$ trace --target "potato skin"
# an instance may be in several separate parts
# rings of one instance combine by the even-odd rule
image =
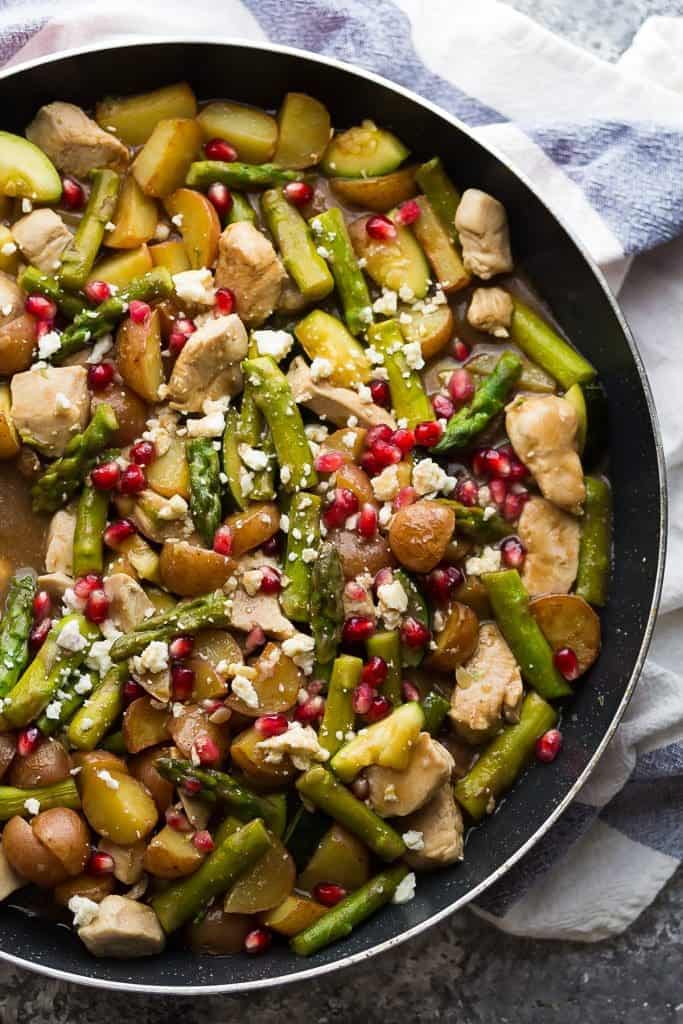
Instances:
[[[51,888],[65,881],[69,877],[69,873],[61,862],[36,836],[30,824],[20,817],[15,815],[4,826],[2,848],[11,866],[18,874],[42,888]]]
[[[421,573],[430,572],[442,559],[455,528],[455,514],[453,510],[434,501],[421,500],[413,504],[405,506],[394,515],[389,530],[389,542],[393,553],[400,563],[410,570]]]
[[[71,760],[63,745],[58,740],[50,739],[43,742],[25,757],[15,757],[10,770],[9,777],[10,784],[22,788],[30,788],[48,785],[64,780],[68,778],[71,766]]]
[[[90,838],[88,828],[80,815],[72,809],[56,807],[40,813],[33,819],[31,826],[35,836],[63,866],[69,876],[76,876],[84,870],[90,854]]]
[[[173,593],[183,596],[197,596],[221,588],[233,572],[234,563],[227,557],[184,541],[169,540],[164,543],[160,554],[159,569],[163,585]]]
[[[115,880],[112,874],[96,876],[83,873],[73,878],[70,878],[56,886],[53,895],[56,903],[61,906],[67,907],[70,899],[75,895],[88,898],[98,903],[113,892],[115,887]]]
[[[162,756],[168,752],[167,748],[161,748],[147,749],[129,760],[130,772],[149,792],[157,807],[159,813],[163,814],[173,801],[174,788],[172,784],[162,777],[155,767],[155,762],[158,757]]]
[[[374,576],[382,567],[395,565],[395,561],[386,538],[378,533],[374,538],[365,540],[356,531],[344,530],[337,530],[330,533],[328,539],[337,548],[341,561],[345,579],[350,580],[363,573],[367,572]]]
[[[10,767],[15,756],[16,750],[16,738],[14,734],[10,733],[0,733],[0,779],[2,779],[7,771]]]
[[[7,376],[29,369],[32,363],[33,353],[36,342],[36,326],[37,322],[31,314],[22,314],[0,327],[0,375]]]
[[[477,615],[469,606],[455,601],[451,606],[443,629],[435,637],[436,647],[424,662],[426,668],[449,673],[469,658],[477,648],[479,623]]]
[[[147,408],[142,399],[123,383],[112,383],[102,390],[93,394],[92,399],[92,407],[93,411],[98,405],[106,402],[112,406],[118,422],[118,429],[112,437],[110,442],[113,447],[124,447],[130,444],[145,431],[148,413]]]
[[[280,514],[277,505],[273,503],[253,504],[245,511],[234,513],[225,520],[225,525],[229,527],[232,533],[232,553],[235,558],[249,551],[259,547],[277,533],[280,523]]]
[[[188,927],[187,938],[193,952],[217,955],[224,955],[243,952],[245,935],[254,927],[253,917],[241,914],[226,914],[220,906],[211,907],[201,921]]]

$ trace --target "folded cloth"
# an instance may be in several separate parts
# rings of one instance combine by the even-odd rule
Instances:
[[[5,0],[0,6],[0,61],[14,63],[73,46],[148,36],[221,39],[221,34],[276,41],[360,64],[424,95],[474,127],[482,140],[498,148],[531,179],[543,199],[563,217],[603,268],[630,319],[649,373],[661,419],[671,487],[672,525],[662,611],[649,660],[623,722],[588,784],[548,835],[481,900],[477,911],[509,932],[539,937],[596,940],[623,930],[649,904],[683,859],[683,689],[681,673],[683,602],[683,500],[683,354],[677,344],[683,312],[683,69],[683,19],[653,17],[643,25],[630,50],[613,66],[561,40],[509,7],[491,0],[466,5],[445,0],[241,0],[193,0],[191,18],[179,2],[117,0],[116,9],[79,0]]]

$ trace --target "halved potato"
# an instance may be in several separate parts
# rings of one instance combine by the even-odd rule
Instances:
[[[110,439],[110,443],[116,447],[125,447],[141,436],[146,427],[148,413],[146,404],[129,388],[125,384],[114,381],[104,389],[93,393],[91,399],[91,407],[93,411],[100,403],[107,403],[113,408],[118,424],[118,429]]]
[[[339,319],[320,309],[316,309],[298,322],[294,330],[297,339],[307,354],[312,359],[319,358],[327,360],[331,367],[329,383],[341,387],[354,387],[369,380],[372,375],[372,368],[364,349]]]
[[[168,269],[172,275],[191,269],[184,243],[179,240],[171,239],[171,240],[152,245],[149,250],[154,266],[162,266]]]
[[[168,499],[177,493],[188,501],[190,495],[190,488],[189,471],[184,440],[174,436],[170,443],[170,447],[147,468],[146,475],[148,485],[157,493]]]
[[[287,168],[302,169],[315,165],[319,162],[329,142],[331,131],[330,115],[326,107],[318,100],[306,94],[293,92],[288,92],[285,97],[278,115],[279,134],[276,149],[272,159],[274,163]]]
[[[599,656],[601,644],[601,625],[599,617],[590,605],[580,596],[574,594],[541,596],[531,600],[529,607],[554,652],[566,646],[575,652],[578,661],[580,674],[586,672]]]
[[[445,672],[452,671],[470,657],[475,651],[478,641],[478,619],[471,607],[455,601],[450,607],[444,628],[434,636],[436,646],[425,660],[425,667]]]
[[[258,696],[259,700],[257,707],[253,708],[235,694],[230,694],[225,703],[235,711],[247,717],[256,718],[264,714],[280,713],[291,709],[296,703],[298,693],[303,684],[303,675],[291,658],[283,654],[279,645],[269,642],[252,666],[257,672],[256,678],[252,680],[252,685]]]
[[[333,193],[346,204],[354,205],[377,212],[388,212],[417,193],[415,178],[417,166],[412,165],[386,175],[363,178],[331,178],[330,183]]]
[[[293,859],[280,840],[274,836],[270,835],[271,846],[267,853],[240,877],[226,895],[223,910],[228,913],[257,913],[269,910],[281,904],[293,891],[296,871]]]
[[[215,670],[220,661],[234,664],[242,662],[242,653],[238,643],[227,630],[217,629],[205,629],[196,635],[192,657],[187,660],[188,667],[192,668],[195,674],[193,697],[195,701],[224,697],[229,689],[226,679]]]
[[[324,835],[297,881],[297,887],[311,893],[319,882],[332,882],[342,886],[348,890],[355,890],[367,882],[370,876],[370,857],[367,849],[361,841],[338,824],[334,824]]]
[[[121,289],[135,278],[141,276],[152,269],[153,264],[149,248],[143,243],[139,248],[125,251],[103,258],[95,265],[87,281],[102,280]]]
[[[124,181],[113,218],[116,228],[105,236],[106,247],[117,249],[134,249],[154,237],[158,219],[158,212],[155,200],[145,195],[133,176],[129,175]]]
[[[460,255],[450,238],[449,234],[426,197],[421,195],[417,200],[421,215],[411,225],[414,234],[426,255],[442,290],[450,293],[466,287],[472,278],[465,268]]]
[[[270,161],[275,151],[278,135],[277,121],[270,115],[259,109],[228,101],[216,101],[203,108],[197,118],[197,122],[204,140],[218,138],[228,141],[237,151],[238,159],[244,162],[258,164]]]
[[[3,381],[0,385],[0,460],[15,458],[21,448],[21,444],[11,416],[11,400],[9,384]]]
[[[232,554],[237,557],[260,546],[272,537],[279,530],[280,520],[280,514],[277,506],[273,503],[254,504],[244,511],[232,514],[225,521],[225,525],[230,528],[232,535]]]
[[[313,924],[328,912],[328,908],[307,897],[294,893],[286,898],[282,903],[265,914],[262,919],[263,924],[282,935],[292,937]]]
[[[324,450],[338,451],[347,456],[354,463],[359,462],[364,450],[367,429],[359,427],[346,427],[335,431],[328,436],[322,444]]]
[[[184,757],[188,758],[192,756],[193,749],[200,738],[208,737],[215,743],[223,757],[227,751],[228,745],[228,738],[223,728],[211,722],[207,713],[201,706],[185,704],[181,715],[173,716],[169,721],[169,728],[174,742]]]
[[[232,573],[234,564],[230,559],[214,552],[183,541],[167,540],[162,547],[159,564],[161,583],[172,592],[181,596],[195,596],[208,593],[221,587],[225,584]]]
[[[194,872],[202,862],[204,858],[203,854],[192,844],[190,834],[177,831],[166,824],[158,834],[153,837],[144,854],[143,863],[144,869],[150,874],[162,879],[174,879],[188,875]]]
[[[222,907],[214,905],[207,912],[202,919],[191,924],[187,930],[188,942],[193,952],[220,956],[239,953],[244,951],[244,940],[249,931],[254,927],[253,919],[246,915],[225,913]]]
[[[255,787],[268,789],[280,788],[288,783],[296,774],[296,770],[289,756],[285,755],[280,762],[267,761],[265,752],[257,745],[264,739],[254,726],[238,734],[233,741],[230,748],[231,759]]]
[[[131,845],[151,832],[157,822],[158,812],[153,799],[142,785],[125,771],[99,767],[87,763],[80,775],[80,784],[83,813],[96,833],[122,845]],[[111,781],[119,784],[116,788],[112,788]]]
[[[0,224],[0,271],[13,275],[16,274],[19,262],[19,250],[15,243],[9,228],[3,224]],[[9,248],[14,244],[14,251],[2,252],[5,246]]]
[[[430,280],[430,271],[424,254],[415,237],[407,227],[397,225],[397,233],[395,238],[387,240],[374,239],[369,236],[366,229],[368,217],[361,217],[349,224],[348,231],[357,257],[365,259],[367,272],[377,285],[397,292],[403,287],[408,287],[416,298],[421,299],[427,294]]]
[[[211,266],[216,258],[221,226],[215,207],[206,196],[192,189],[179,188],[165,200],[165,207],[170,218],[176,218],[175,222],[182,236],[185,249],[191,268],[197,269]]]
[[[197,155],[201,145],[201,131],[197,120],[186,118],[172,118],[159,121],[154,128],[151,135],[137,156],[132,167],[132,173],[145,194],[161,198],[168,196],[183,184],[190,165]]]
[[[157,310],[153,310],[144,322],[138,323],[127,317],[118,328],[116,342],[116,360],[119,371],[125,383],[144,400],[150,403],[158,401],[159,389],[164,380],[161,352],[161,341],[160,318]]]
[[[31,365],[36,341],[36,320],[32,315],[24,313],[0,326],[0,375],[7,376],[29,369]]]
[[[409,307],[400,310],[398,320],[401,331],[407,342],[419,342],[423,358],[429,360],[439,353],[448,343],[453,334],[454,326],[454,318],[450,305],[444,304],[439,306],[432,312],[418,312]]]
[[[168,710],[155,707],[149,696],[137,698],[127,707],[123,717],[123,736],[128,752],[134,754],[146,749],[170,740],[170,734],[168,730]]]
[[[95,118],[101,127],[116,134],[119,139],[128,145],[137,146],[144,144],[148,140],[159,121],[174,118],[194,118],[197,110],[196,98],[190,86],[184,81],[141,94],[124,97],[106,98],[96,105]]]

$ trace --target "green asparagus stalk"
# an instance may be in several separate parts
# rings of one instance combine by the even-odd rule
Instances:
[[[225,428],[222,441],[222,461],[223,471],[227,479],[227,484],[233,500],[241,510],[247,509],[249,502],[249,496],[244,494],[241,481],[241,475],[243,467],[238,450],[240,441],[238,432],[239,424],[239,411],[234,407],[228,411],[225,422]]]
[[[327,664],[335,658],[341,638],[344,616],[342,595],[344,584],[343,568],[337,548],[332,543],[324,543],[321,547],[317,558],[313,565],[310,594],[310,615],[311,629],[315,642],[315,651],[317,663]]]
[[[499,514],[488,515],[485,509],[478,506],[469,507],[449,499],[438,499],[441,503],[446,504],[455,512],[456,522],[456,532],[481,543],[490,543],[510,535],[510,524]]]
[[[118,730],[107,734],[99,743],[98,748],[122,756],[126,756],[128,751],[127,745],[122,730]]]
[[[408,868],[403,865],[396,865],[381,872],[364,885],[337,904],[316,922],[291,939],[290,946],[295,953],[302,956],[308,956],[349,935],[353,929],[391,900],[396,890],[408,873]]]
[[[326,769],[321,766],[315,766],[299,777],[296,783],[297,788],[303,797],[337,821],[360,839],[378,856],[385,861],[395,860],[405,852],[405,845],[400,835],[389,825],[354,795]]]
[[[333,290],[334,281],[327,265],[318,252],[310,230],[305,220],[295,207],[290,204],[280,189],[272,189],[264,193],[261,199],[261,207],[267,226],[276,242],[286,269],[295,282],[305,299],[310,302],[322,300]]]
[[[28,294],[39,294],[55,302],[61,312],[71,320],[84,310],[86,304],[80,296],[72,294],[65,290],[57,279],[41,271],[33,266],[28,266],[19,276],[20,287]]]
[[[305,433],[301,415],[285,376],[274,361],[267,356],[244,360],[243,371],[248,384],[253,388],[254,400],[265,418],[270,429],[280,468],[280,478],[284,490],[289,493],[312,488],[319,482],[314,469],[310,446]]]
[[[309,620],[313,571],[313,563],[305,561],[303,555],[305,550],[317,552],[320,542],[320,517],[322,502],[319,496],[306,493],[300,493],[293,496],[289,510],[289,526],[285,559],[285,572],[289,582],[279,598],[285,615],[291,620],[297,622],[305,622]]]
[[[397,419],[406,419],[408,427],[413,428],[419,423],[434,420],[435,416],[432,406],[426,394],[419,373],[408,365],[403,349],[405,341],[399,326],[395,320],[388,320],[372,325],[368,331],[368,339],[371,345],[384,356],[384,364],[387,374],[393,409]]]
[[[457,782],[454,789],[455,797],[474,821],[478,821],[487,813],[492,813],[496,802],[513,784],[523,768],[532,758],[537,739],[556,724],[558,716],[554,708],[536,693],[529,693],[523,701],[519,722],[505,727],[483,752],[469,773]]]
[[[230,621],[230,603],[222,591],[217,591],[190,602],[182,602],[175,607],[145,621],[141,627],[126,635],[117,638],[112,646],[110,654],[113,661],[120,661],[139,653],[152,641],[167,641],[179,634],[193,634],[203,628],[227,626]]]
[[[455,227],[455,214],[460,201],[460,195],[445,171],[439,157],[435,157],[419,167],[416,173],[416,181],[429,201],[434,211],[453,242],[458,244],[458,237]]]
[[[81,487],[95,457],[105,449],[118,427],[117,419],[113,409],[108,403],[98,405],[90,422],[83,432],[74,436],[69,442],[62,457],[53,462],[33,486],[31,492],[34,512],[54,512],[65,504]]]
[[[287,170],[272,164],[253,165],[240,162],[228,162],[207,160],[191,163],[185,182],[189,187],[206,190],[215,182],[223,184],[232,189],[251,191],[258,188],[267,188],[285,184],[290,181],[304,180],[305,176],[301,171]]]
[[[87,482],[79,499],[73,545],[73,575],[77,578],[92,572],[101,574],[103,570],[103,536],[106,525],[109,502],[109,493],[95,489],[91,483]]]
[[[94,684],[93,673],[74,673],[61,687],[57,692],[58,697],[63,694],[60,698],[57,714],[48,716],[47,712],[43,712],[36,723],[41,733],[45,736],[52,736],[71,720],[75,714],[85,701],[88,693],[92,691]],[[83,686],[84,682],[90,684],[90,690],[86,690]]]
[[[434,736],[438,733],[450,708],[450,703],[447,699],[437,692],[432,689],[425,697],[421,704],[425,720],[424,729]]]
[[[366,645],[368,657],[379,656],[387,663],[388,673],[382,687],[382,693],[395,707],[402,703],[402,662],[401,655],[402,651],[399,631],[397,630],[376,633],[368,639]]]
[[[79,225],[71,243],[62,255],[62,264],[60,272],[60,282],[68,289],[79,289],[83,287],[92,269],[103,241],[106,224],[112,220],[116,206],[120,184],[120,175],[111,169],[103,168],[94,171],[92,175],[92,186],[89,198]]]
[[[29,656],[28,640],[33,618],[32,604],[36,589],[34,577],[29,574],[13,577],[10,583],[0,628],[0,697],[5,697],[16,683],[27,664]]]
[[[576,589],[576,593],[591,604],[601,607],[606,603],[610,568],[612,523],[611,494],[608,484],[601,478],[588,476],[585,480],[586,493],[583,518],[581,524],[581,535]]]
[[[443,435],[434,450],[440,452],[467,447],[473,443],[478,434],[502,411],[512,389],[518,380],[522,370],[522,361],[514,352],[506,351],[500,357],[493,371],[481,384],[469,405],[463,407],[449,420]]]
[[[247,500],[256,501],[266,501],[273,500],[275,496],[274,481],[274,472],[275,452],[270,432],[265,426],[264,419],[254,399],[253,388],[247,380],[244,387],[237,431],[237,446],[242,443],[259,449],[269,456],[269,463],[266,468],[253,472],[253,484]],[[253,338],[250,342],[249,355],[255,357],[259,355]]]
[[[332,755],[336,753],[344,743],[348,732],[353,729],[355,722],[355,714],[353,706],[353,691],[359,683],[364,664],[360,658],[343,655],[335,659],[328,688],[324,714],[319,731],[319,743]]]
[[[123,711],[123,686],[128,677],[128,666],[124,663],[110,668],[99,685],[70,721],[67,731],[68,742],[73,748],[84,751],[93,750],[107,733]]]
[[[152,906],[165,932],[171,933],[206,909],[213,899],[230,888],[237,878],[262,857],[271,845],[269,836],[261,820],[256,819],[225,838],[214,850],[193,874],[172,885],[152,901]]]
[[[254,224],[256,223],[256,212],[246,197],[237,192],[232,195],[232,205],[227,217],[228,224],[244,221]]]
[[[5,821],[17,815],[25,817],[30,813],[25,805],[28,800],[37,800],[41,811],[59,807],[64,807],[72,809],[79,809],[81,805],[80,798],[73,778],[67,779],[50,785],[28,788],[21,788],[9,786],[0,786],[0,821]]]
[[[206,438],[193,438],[186,443],[186,450],[190,481],[190,508],[193,521],[205,544],[210,548],[222,518],[220,471],[219,457],[213,446],[213,440]]]
[[[316,240],[329,254],[326,258],[329,262],[341,303],[347,327],[354,336],[366,330],[373,319],[371,301],[366,281],[360,267],[350,240],[342,212],[339,208],[333,207],[311,219],[310,224]]]
[[[596,374],[594,367],[562,338],[532,310],[518,299],[514,298],[514,309],[511,327],[511,338],[528,357],[546,371],[567,391],[574,383],[582,383],[593,379]]]
[[[518,572],[512,569],[483,574],[481,578],[487,591],[496,621],[520,667],[524,679],[545,699],[554,699],[569,695],[572,691],[571,687],[555,667],[552,651],[540,628],[529,610],[529,598]]]

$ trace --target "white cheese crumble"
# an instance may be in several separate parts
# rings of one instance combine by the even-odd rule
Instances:
[[[311,378],[316,382],[330,377],[333,371],[333,365],[329,359],[322,357],[315,357],[312,362],[310,368]]]
[[[243,701],[249,707],[254,709],[259,707],[259,696],[253,685],[252,681],[243,674],[236,674],[233,679],[231,686],[233,694]]]
[[[256,471],[262,470],[267,468],[269,460],[266,453],[245,443],[238,444],[238,453],[241,460],[249,469]]]
[[[294,339],[292,334],[284,330],[259,330],[252,333],[258,352],[260,356],[269,356],[278,361],[286,357],[289,353],[294,343]]]
[[[480,555],[471,557],[465,562],[465,570],[468,575],[480,575],[484,573],[496,571],[500,568],[501,562],[501,555],[499,550],[490,546],[484,547]]]
[[[173,521],[185,518],[188,512],[188,503],[180,494],[174,494],[171,498],[166,500],[164,504],[158,508],[157,515],[159,519],[167,521]]]
[[[32,797],[25,800],[23,805],[29,814],[33,816],[37,815],[40,811],[40,801],[37,799]]]
[[[181,300],[209,306],[213,305],[215,301],[215,293],[213,276],[209,268],[201,268],[194,270],[184,271],[173,275],[173,281],[176,293]]]
[[[89,693],[92,689],[92,682],[90,678],[87,674],[82,674],[73,688],[76,694],[83,695]]]
[[[134,671],[141,676],[145,671],[155,674],[166,670],[169,665],[169,651],[168,644],[161,641],[151,641],[144,649],[141,654],[133,657],[133,663]]]
[[[404,878],[397,887],[392,898],[392,903],[397,904],[407,903],[413,899],[415,894],[416,880],[415,872],[410,872]]]
[[[223,411],[216,411],[202,417],[194,419],[187,420],[187,432],[190,437],[217,437],[222,436],[225,428],[225,416]]]
[[[78,621],[74,619],[66,623],[66,624],[61,630],[57,638],[57,646],[69,651],[76,653],[84,649],[87,645],[87,639],[81,635]]]
[[[415,830],[409,830],[401,836],[407,848],[412,851],[419,851],[423,850],[425,845],[424,842],[423,832]]]
[[[41,360],[47,360],[61,348],[61,338],[57,331],[50,331],[42,336],[39,340],[38,345],[38,355]]]
[[[407,343],[403,348],[403,352],[408,366],[414,370],[418,370],[423,368],[425,364],[422,354],[421,346],[418,341]]]
[[[86,362],[89,364],[100,364],[105,354],[110,351],[113,346],[113,337],[108,333],[96,341],[87,357]]]
[[[455,481],[447,475],[445,471],[434,461],[430,459],[423,459],[415,464],[412,475],[412,483],[419,496],[440,491],[447,491],[452,490],[451,482],[455,486]]]
[[[69,900],[67,905],[69,910],[74,914],[73,925],[77,928],[89,925],[95,920],[99,913],[99,904],[89,898],[78,895],[74,895]]]
[[[398,296],[396,292],[390,289],[383,288],[382,295],[373,303],[372,307],[373,311],[383,315],[391,316],[397,311],[398,303]]]
[[[313,669],[315,643],[313,637],[303,633],[298,633],[282,642],[282,650],[285,655],[292,658],[295,664],[303,670],[305,674],[310,674]]]
[[[60,716],[62,704],[60,700],[56,700],[49,703],[45,709],[45,714],[48,719],[58,721]]]
[[[376,476],[372,480],[373,493],[378,500],[384,502],[391,501],[397,494],[400,489],[400,484],[396,465],[391,465],[386,467]]]
[[[269,763],[280,764],[285,755],[289,755],[295,767],[301,771],[307,770],[313,763],[323,763],[329,759],[329,752],[320,745],[316,732],[309,726],[304,726],[296,721],[291,721],[286,732],[259,742],[256,746],[265,753],[264,760]]]
[[[257,568],[244,572],[241,578],[242,586],[249,596],[253,597],[259,592],[263,577],[263,573],[261,569]]]
[[[15,243],[9,240],[0,247],[0,253],[5,256],[11,256],[17,251],[17,247]]]
[[[401,616],[408,608],[408,597],[402,585],[397,579],[392,582],[380,585],[377,591],[379,603],[379,614],[383,619],[387,628],[391,630],[399,628]]]
[[[119,782],[115,779],[113,777],[107,769],[101,769],[96,772],[98,777],[103,781],[108,789],[114,790],[118,790],[119,786]]]

